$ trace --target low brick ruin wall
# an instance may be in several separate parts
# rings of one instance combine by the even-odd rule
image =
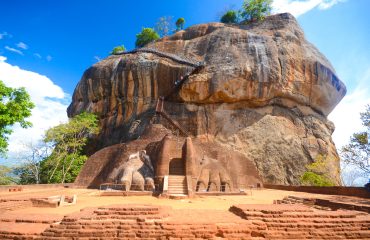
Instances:
[[[64,188],[68,187],[69,188],[74,186],[74,184],[72,183],[67,183],[65,184],[38,184],[20,185],[1,185],[0,188],[0,192],[9,192],[9,189],[15,189],[22,188],[23,190],[26,189],[32,189],[30,190],[37,189],[47,189],[60,188]]]
[[[36,216],[31,219],[18,220],[13,218],[0,220],[0,239],[36,239],[40,240],[91,239],[186,239],[190,240],[211,239],[323,239],[370,239],[370,222],[369,215],[353,211],[325,211],[298,204],[290,205],[253,204],[232,206],[229,211],[190,209],[183,210],[168,207],[149,205],[133,205],[129,204],[87,208],[81,211],[65,216],[61,219],[53,217],[44,220]]]
[[[370,192],[365,189],[366,188],[360,187],[344,187],[340,186],[326,187],[304,186],[290,186],[282,185],[264,184],[264,187],[269,189],[273,189],[289,191],[305,192],[310,193],[324,194],[331,195],[337,195],[352,196],[364,198],[370,198]]]

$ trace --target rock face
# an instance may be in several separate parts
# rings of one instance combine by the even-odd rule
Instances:
[[[227,150],[237,151],[254,162],[264,182],[279,184],[299,184],[299,178],[305,170],[305,165],[311,163],[320,155],[326,156],[327,164],[333,168],[332,179],[339,183],[339,160],[335,146],[331,138],[334,126],[326,117],[344,96],[346,92],[344,84],[339,80],[327,59],[311,44],[305,40],[303,32],[294,17],[289,14],[279,14],[267,18],[263,22],[244,25],[230,25],[219,23],[213,23],[197,25],[151,44],[146,48],[155,49],[158,53],[142,51],[112,56],[94,65],[85,72],[73,95],[73,100],[68,109],[68,116],[73,116],[83,111],[90,111],[99,114],[102,131],[90,149],[92,153],[104,147],[138,138],[154,118],[156,100],[161,96],[166,96],[164,110],[189,133],[196,138],[204,138],[211,142],[215,142]],[[197,62],[204,62],[204,68],[188,76],[194,70],[194,66],[171,56],[175,55]],[[186,79],[178,85],[184,75]]]

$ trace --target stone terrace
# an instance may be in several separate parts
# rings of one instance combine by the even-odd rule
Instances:
[[[370,217],[368,213],[363,211],[344,210],[328,211],[301,204],[300,201],[283,201],[284,198],[294,196],[301,199],[309,199],[318,198],[333,202],[339,199],[341,203],[364,205],[370,205],[368,199],[346,197],[274,190],[254,190],[248,196],[216,196],[198,197],[191,199],[174,200],[157,198],[149,196],[132,196],[128,197],[118,196],[102,197],[99,191],[83,189],[53,189],[7,193],[0,193],[0,201],[4,203],[15,202],[19,200],[26,201],[34,197],[43,197],[60,194],[69,195],[78,194],[77,205],[55,208],[38,208],[26,205],[12,209],[3,209],[0,213],[0,239],[77,239],[133,239],[329,239],[370,239]],[[280,200],[283,204],[271,204]]]

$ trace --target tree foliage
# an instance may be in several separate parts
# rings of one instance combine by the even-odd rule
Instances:
[[[136,47],[143,47],[147,44],[156,40],[160,38],[159,34],[152,28],[143,28],[141,32],[140,33],[136,35],[136,41],[135,43]]]
[[[335,184],[326,177],[322,175],[309,171],[308,171],[304,173],[301,178],[301,182],[303,185],[316,186],[334,186]]]
[[[241,15],[245,20],[250,21],[258,21],[262,20],[268,15],[271,13],[272,8],[271,3],[272,5],[272,0],[244,0],[243,7],[242,5]]]
[[[175,24],[176,24],[176,30],[179,31],[184,29],[185,19],[181,17],[182,18],[178,18]]]
[[[344,163],[351,165],[361,170],[366,175],[370,176],[370,145],[369,141],[370,131],[370,105],[367,105],[365,112],[361,113],[361,119],[362,123],[365,128],[364,132],[354,133],[350,139],[350,143],[342,148],[341,153],[341,157]]]
[[[173,32],[174,28],[173,17],[171,16],[164,16],[159,18],[154,28],[155,31],[162,37],[166,36]]]
[[[32,125],[26,118],[31,116],[31,111],[34,107],[34,104],[32,103],[29,95],[24,88],[12,88],[8,87],[0,80],[0,153],[5,153],[7,149],[8,143],[8,136],[12,133],[12,129],[10,127],[16,123],[19,123],[21,127],[26,128]]]
[[[330,179],[329,174],[331,170],[327,164],[327,160],[325,156],[319,155],[318,155],[314,162],[306,166],[307,171],[302,175],[300,180],[302,185],[317,186],[333,186],[336,184]]]
[[[124,52],[126,50],[124,46],[125,45],[120,45],[122,46],[117,46],[113,48],[113,50],[109,53],[112,54],[118,54]]]
[[[20,164],[16,167],[15,167],[13,171],[16,176],[18,176],[18,184],[39,184],[41,181],[41,174],[42,176],[41,167],[41,162],[49,156],[52,150],[50,145],[49,145],[41,141],[36,143],[30,142],[23,145],[21,152],[18,153],[17,159]]]
[[[238,12],[234,10],[230,10],[228,11],[222,16],[220,20],[223,23],[227,23],[225,24],[232,23],[238,23]]]
[[[12,170],[12,169],[6,166],[2,165],[0,165],[0,185],[7,185],[14,184],[15,182],[14,178],[11,176]]]
[[[94,134],[97,134],[99,130],[97,117],[93,114],[84,112],[72,118],[66,123],[58,125],[48,130],[47,130],[44,141],[51,144],[53,148],[51,155],[41,162],[42,175],[42,182],[53,183],[57,182],[62,183],[69,182],[73,182],[83,164],[87,158],[83,153],[83,149],[87,142],[89,137]]]

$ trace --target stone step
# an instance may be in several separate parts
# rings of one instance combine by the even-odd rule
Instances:
[[[186,181],[182,179],[180,180],[169,180],[168,183],[179,184],[185,184],[186,182]]]
[[[245,217],[249,219],[269,219],[274,218],[278,219],[295,218],[346,218],[356,218],[356,214],[344,214],[326,213],[293,213],[271,214],[266,214],[259,212],[244,212]]]
[[[94,212],[98,215],[148,215],[159,214],[159,210],[147,211],[113,211],[99,210]]]
[[[186,189],[188,188],[184,185],[180,185],[178,186],[169,186],[168,189],[174,189],[172,190],[181,189]]]
[[[185,187],[179,187],[177,188],[168,188],[169,191],[173,190],[174,191],[181,191],[179,190],[184,191],[188,189]]]
[[[167,179],[172,180],[176,180],[180,179],[185,180],[186,177],[182,175],[169,175],[169,178]]]
[[[174,192],[181,192],[186,193],[187,191],[187,189],[183,188],[181,189],[170,189],[167,191],[171,193]]]
[[[169,194],[182,194],[187,195],[187,191],[169,191]]]

